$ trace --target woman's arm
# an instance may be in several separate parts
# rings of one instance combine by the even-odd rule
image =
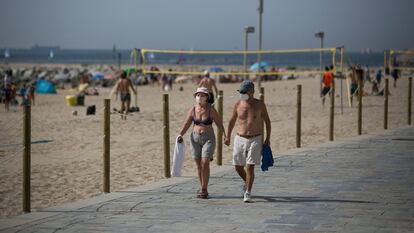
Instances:
[[[216,124],[220,132],[223,133],[224,138],[226,138],[225,128],[224,128],[221,116],[219,116],[218,112],[213,108],[211,108],[211,111],[213,120]]]
[[[181,143],[183,141],[182,137],[187,131],[190,126],[191,126],[192,122],[192,107],[188,112],[182,127],[179,134],[178,138],[178,142]]]

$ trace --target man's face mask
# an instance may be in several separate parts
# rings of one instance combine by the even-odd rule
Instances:
[[[240,93],[240,100],[241,100],[245,101],[249,99],[249,98],[248,94],[244,93],[245,94]]]

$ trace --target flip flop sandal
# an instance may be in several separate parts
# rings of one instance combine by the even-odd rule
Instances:
[[[200,198],[203,199],[208,199],[208,192],[206,191],[202,191],[200,194]]]
[[[197,194],[196,197],[198,198],[202,198],[202,194],[201,190],[197,190]]]

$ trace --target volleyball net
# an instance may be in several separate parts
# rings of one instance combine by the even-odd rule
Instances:
[[[414,72],[414,50],[385,50],[384,53],[384,66],[386,70],[388,67],[388,71],[396,70],[403,71]]]
[[[211,74],[229,76],[254,76],[260,73],[260,75],[300,75],[321,74],[326,66],[331,67],[334,72],[343,70],[343,60],[344,48],[315,48],[313,49],[270,50],[253,51],[235,50],[222,51],[200,50],[170,50],[148,49],[134,49],[131,53],[131,62],[135,63],[136,67],[141,67],[143,74],[170,74],[192,76],[201,75],[207,70]],[[260,63],[258,63],[258,56],[260,56]],[[320,69],[322,63],[322,70]]]

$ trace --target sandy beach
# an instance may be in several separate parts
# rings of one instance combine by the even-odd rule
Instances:
[[[86,116],[86,107],[70,107],[66,105],[65,96],[76,93],[71,90],[58,90],[58,95],[36,95],[36,105],[32,107],[32,211],[90,197],[102,193],[103,101],[110,93],[111,88],[99,89],[100,96],[86,96],[85,105],[96,105],[96,115]],[[129,114],[128,121],[123,121],[117,113],[111,114],[111,190],[115,191],[137,186],[163,179],[163,159],[162,94],[168,93],[170,100],[170,139],[171,157],[174,146],[174,141],[184,120],[185,114],[194,103],[192,95],[196,87],[190,83],[174,85],[173,91],[163,92],[159,86],[138,86],[138,102],[141,112]],[[303,78],[303,79],[265,82],[265,99],[272,124],[271,146],[275,157],[282,155],[285,151],[296,147],[296,86],[302,84],[302,147],[328,141],[329,119],[329,97],[323,108],[319,95],[319,78]],[[21,214],[22,204],[22,107],[11,107],[11,111],[6,113],[1,104],[0,127],[0,213],[1,218]],[[357,136],[357,101],[350,109],[345,95],[347,82],[343,81],[343,112],[341,114],[340,81],[336,81],[335,140]],[[390,79],[389,116],[389,128],[397,128],[407,125],[407,76],[403,76],[398,83],[397,88],[393,88]],[[383,96],[367,96],[363,98],[363,134],[379,132],[383,131]],[[224,122],[226,130],[233,105],[238,99],[238,83],[232,84],[218,84],[218,88],[224,91]],[[185,134],[186,154],[183,176],[195,176],[196,169],[190,155],[189,133]],[[231,147],[223,146],[223,164],[231,164]],[[111,108],[119,108],[120,103],[113,98],[111,104]],[[370,93],[371,86],[368,82],[365,86],[365,92]],[[73,110],[79,111],[77,117],[72,114]],[[217,168],[215,159],[211,169]],[[183,91],[177,90],[182,85]]]

